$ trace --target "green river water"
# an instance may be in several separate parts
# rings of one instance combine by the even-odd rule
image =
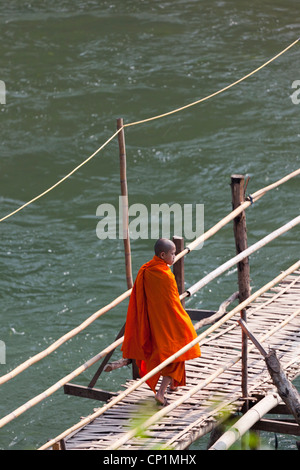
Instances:
[[[121,117],[128,123],[166,112],[204,97],[235,81],[264,63],[299,37],[299,2],[292,0],[279,1],[115,0],[40,0],[26,1],[1,2],[0,31],[0,79],[5,85],[5,103],[0,104],[0,219],[55,183],[100,147],[116,131],[116,119]],[[205,231],[231,211],[230,175],[237,172],[251,177],[246,192],[253,192],[298,168],[300,163],[300,93],[299,42],[284,55],[242,83],[203,103],[167,117],[126,129],[127,165],[129,204],[140,203],[149,209],[152,203],[203,204]],[[0,290],[0,338],[6,345],[5,364],[0,364],[1,375],[42,350],[126,290],[123,241],[119,239],[100,240],[96,235],[98,205],[106,203],[117,207],[120,190],[118,139],[114,139],[97,156],[50,193],[1,223]],[[127,300],[50,355],[0,388],[1,418],[52,385],[112,342],[125,320]],[[0,448],[13,450],[37,448],[90,413],[100,403],[67,396],[60,390],[0,430]],[[299,178],[295,178],[263,198],[247,211],[248,245],[252,244],[299,214]],[[299,228],[295,228],[250,257],[252,288],[256,290],[299,259]],[[231,223],[197,250],[186,256],[186,286],[191,285],[236,254]],[[216,309],[237,287],[237,269],[231,269],[196,294],[187,305],[192,308]],[[131,239],[133,276],[141,265],[152,257],[154,239]],[[129,368],[101,376],[99,387],[116,392],[131,374]],[[295,449],[295,437],[281,436],[278,448]],[[86,386],[96,370],[95,366],[73,381]],[[274,449],[274,435],[266,435],[266,443]],[[205,448],[201,442],[194,445],[195,449]]]

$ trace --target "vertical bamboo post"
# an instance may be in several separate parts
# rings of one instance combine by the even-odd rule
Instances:
[[[122,129],[118,134],[119,151],[120,165],[120,182],[121,186],[122,206],[122,214],[123,232],[122,234],[124,243],[125,257],[126,280],[128,289],[131,289],[133,286],[132,269],[131,258],[131,250],[129,234],[129,226],[128,203],[127,175],[126,172],[126,155],[125,138],[123,124],[123,119],[119,118],[117,121],[117,130]],[[135,360],[132,360],[132,375],[133,379],[139,378],[139,372]]]
[[[128,193],[127,186],[126,163],[126,152],[124,130],[123,128],[118,135],[119,150],[120,164],[120,178],[122,201],[122,212],[123,232],[122,234],[124,242],[125,256],[126,280],[128,289],[132,288],[133,284],[132,274],[131,259],[131,251],[128,224],[129,226],[128,205]],[[117,121],[117,131],[123,127],[123,119],[120,117]]]
[[[179,293],[180,294],[181,294],[185,291],[184,280],[184,257],[181,257],[173,266],[173,273],[175,277]],[[182,251],[184,250],[184,237],[175,236],[174,235],[172,240],[175,245],[176,249],[176,255]],[[183,298],[181,301],[183,307],[185,307],[185,301]]]
[[[250,275],[249,262],[248,257],[237,264],[238,274],[239,298],[240,303],[247,299],[251,295],[250,284]],[[238,254],[247,248],[247,235],[245,211],[242,211],[234,220],[234,232],[236,248],[236,253]],[[244,189],[244,184],[245,180],[243,175],[231,175],[232,204],[233,210],[245,201]],[[248,396],[247,375],[247,354],[248,344],[247,336],[242,330],[242,393],[245,398]],[[243,321],[247,321],[246,309],[241,310],[241,317]]]

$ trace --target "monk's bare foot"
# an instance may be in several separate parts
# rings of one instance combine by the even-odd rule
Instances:
[[[156,394],[155,397],[155,399],[158,405],[161,406],[167,406],[168,402],[167,403],[167,399],[162,396],[161,396],[158,394]]]
[[[164,396],[158,393],[156,393],[155,398],[155,400],[159,403],[163,404],[164,402]]]

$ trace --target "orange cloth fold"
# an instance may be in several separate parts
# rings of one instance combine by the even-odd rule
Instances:
[[[175,278],[168,265],[160,257],[154,256],[152,260],[144,264],[140,269],[133,287],[129,302],[122,350],[124,358],[135,359],[139,368],[141,378],[150,371],[194,339],[197,335],[189,316],[182,306],[179,295]],[[154,392],[160,375],[167,375],[172,377],[177,385],[185,385],[185,376],[184,361],[201,356],[200,346],[197,344],[177,358],[160,372],[146,382]]]

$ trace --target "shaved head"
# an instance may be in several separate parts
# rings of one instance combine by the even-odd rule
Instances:
[[[155,254],[156,256],[160,256],[162,252],[167,253],[171,250],[175,248],[175,244],[170,240],[165,238],[160,238],[162,239],[158,239],[154,247]]]

